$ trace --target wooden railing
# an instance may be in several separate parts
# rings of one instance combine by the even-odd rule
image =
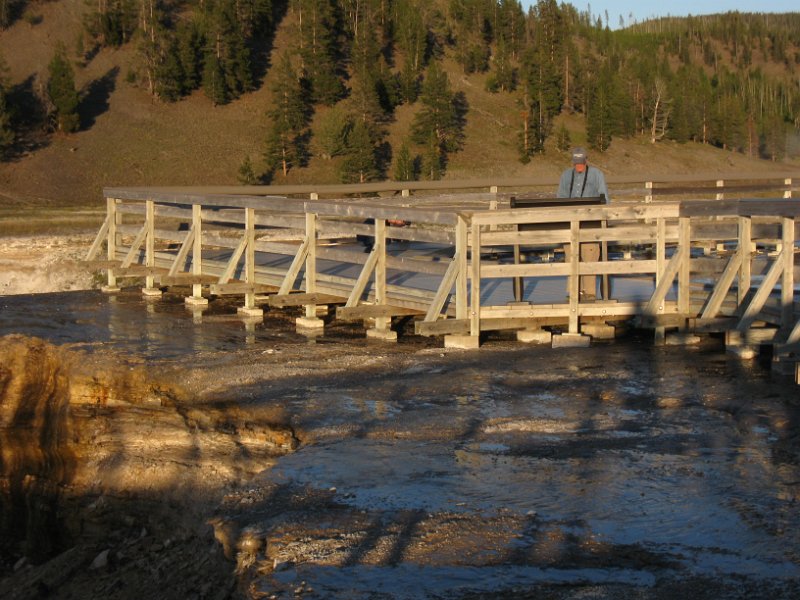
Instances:
[[[558,176],[529,178],[504,178],[400,182],[390,181],[359,184],[313,184],[262,186],[225,186],[150,188],[151,193],[174,196],[199,194],[227,196],[240,195],[255,197],[272,196],[310,198],[343,198],[351,195],[362,196],[394,195],[402,198],[412,196],[428,196],[437,198],[447,193],[483,193],[496,195],[501,198],[527,191],[537,191],[544,195],[553,195],[558,186]],[[655,199],[700,198],[728,199],[745,197],[754,194],[786,198],[796,197],[800,189],[800,172],[768,173],[715,174],[622,176],[606,175],[613,200],[651,201]],[[133,193],[137,194],[142,191],[113,188],[105,190],[106,196]]]
[[[640,202],[617,201],[602,206],[509,209],[503,195],[483,192],[442,194],[414,198],[302,199],[268,194],[252,195],[249,188],[230,194],[171,189],[107,189],[107,217],[86,258],[107,271],[107,291],[117,290],[119,279],[142,278],[146,295],[158,296],[164,286],[188,286],[187,303],[201,306],[214,296],[231,294],[243,296],[242,315],[260,316],[264,305],[305,307],[299,327],[324,327],[319,308],[336,306],[335,318],[369,321],[368,336],[395,340],[392,317],[413,316],[417,334],[445,336],[445,345],[477,348],[484,331],[514,331],[521,340],[552,340],[553,345],[588,343],[589,337],[613,336],[613,324],[635,318],[663,339],[668,331],[728,331],[729,345],[746,347],[767,342],[775,345],[779,356],[794,357],[800,344],[800,310],[795,289],[799,201],[787,198]],[[579,277],[596,276],[602,280],[602,298],[590,301],[579,294]],[[584,243],[601,243],[605,250],[600,261],[581,262],[578,249]],[[537,284],[515,299],[513,281],[520,278]],[[531,260],[514,263],[512,248],[525,248]],[[106,260],[96,260],[105,246]],[[563,249],[567,259],[554,260]]]

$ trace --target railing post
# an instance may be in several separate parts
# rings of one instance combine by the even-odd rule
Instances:
[[[308,249],[305,261],[305,293],[312,294],[317,291],[317,247],[317,217],[316,213],[308,212],[305,215],[306,235],[308,243]],[[324,321],[317,317],[317,304],[313,303],[305,305],[305,316],[296,319],[296,325],[301,328],[315,330],[324,329]],[[311,197],[312,201],[318,199],[318,195],[312,192]]]
[[[742,254],[742,263],[739,274],[737,300],[737,306],[740,307],[744,304],[751,286],[751,262],[753,250],[752,235],[752,221],[749,216],[739,217],[739,238],[738,242],[740,250]]]
[[[678,310],[681,315],[688,315],[690,307],[690,290],[691,232],[691,220],[687,217],[679,217],[679,240],[678,247],[684,249],[684,256],[679,268],[678,275]]]
[[[781,327],[789,329],[793,326],[794,282],[794,256],[795,234],[795,222],[793,218],[785,217],[782,220],[783,271],[781,285]]]
[[[255,209],[248,206],[245,210],[245,232],[246,242],[244,255],[245,261],[245,281],[247,288],[245,292],[244,307],[240,307],[237,312],[245,316],[252,317],[259,317],[263,316],[263,310],[255,306],[255,288],[256,284],[255,271]]]
[[[192,274],[195,279],[192,285],[192,296],[185,298],[186,304],[193,305],[208,305],[208,300],[202,297],[202,284],[196,279],[202,277],[202,206],[199,204],[192,204],[192,223],[191,227],[194,232],[192,255]]]
[[[456,319],[468,319],[468,263],[467,259],[468,251],[468,237],[467,222],[463,216],[459,215],[456,227],[455,252],[458,262],[458,268],[455,286],[456,300]]]
[[[141,291],[145,296],[152,297],[159,297],[163,294],[160,289],[155,287],[154,282],[154,275],[152,270],[155,266],[155,202],[149,198],[146,202],[146,220],[145,224],[146,228],[145,247],[145,265],[148,270],[145,279],[145,288]]]
[[[118,241],[118,226],[120,223],[121,214],[116,210],[118,201],[114,198],[107,198],[107,217],[109,225],[107,235],[107,260],[111,263],[116,262],[117,258],[116,256]],[[118,292],[120,288],[117,285],[113,264],[109,264],[107,271],[107,285],[102,287],[102,291],[108,293]]]
[[[578,313],[580,293],[580,278],[579,274],[580,252],[580,222],[576,219],[572,219],[570,223],[570,229],[569,256],[568,260],[569,264],[569,271],[567,287],[568,289],[569,302],[568,333],[573,334],[579,334],[579,317]]]
[[[647,203],[651,203],[653,200],[653,194],[652,189],[653,191],[654,182],[648,180],[645,184],[645,188],[646,192],[644,200]]]
[[[457,334],[446,335],[444,339],[445,348],[478,349],[480,341],[480,225],[471,220],[469,223],[465,217],[459,213],[455,231],[455,259],[457,263],[457,272],[455,281],[456,301],[456,319],[464,321],[469,320],[469,335]],[[467,280],[471,280],[469,290]],[[471,231],[467,232],[470,225]],[[468,253],[470,257],[468,262]]]
[[[667,265],[666,254],[666,221],[664,217],[658,217],[656,222],[657,226],[656,253],[656,265],[655,284],[657,290],[662,278]],[[666,339],[666,330],[665,326],[656,324],[654,331],[654,340],[655,344],[660,345],[664,344]],[[662,302],[658,307],[659,316],[664,313],[664,303]]]
[[[792,198],[792,178],[787,178],[783,181],[787,189],[784,190],[783,197],[787,199]]]
[[[718,191],[715,196],[716,200],[723,200],[724,198],[724,191]],[[717,180],[716,183],[716,187],[722,189],[720,188],[724,188],[724,180]]]
[[[481,228],[480,224],[473,221],[471,228],[471,238],[470,242],[471,250],[471,287],[470,310],[470,336],[474,338],[477,344],[480,333],[481,287]]]
[[[387,270],[386,247],[386,221],[382,219],[375,219],[374,245],[373,250],[376,254],[376,263],[374,272],[375,290],[375,305],[387,305],[387,289],[386,278]],[[383,341],[397,341],[397,333],[391,330],[391,317],[380,316],[374,319],[374,329],[367,329],[367,337],[377,338]]]

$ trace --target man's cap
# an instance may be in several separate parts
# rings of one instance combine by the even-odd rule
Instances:
[[[581,147],[577,147],[572,150],[572,164],[585,164],[587,161],[587,154],[585,149]]]

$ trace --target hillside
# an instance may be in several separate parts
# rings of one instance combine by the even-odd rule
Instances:
[[[273,69],[257,88],[222,106],[214,106],[202,90],[196,90],[174,103],[155,100],[143,87],[128,80],[137,56],[133,43],[116,48],[103,47],[83,66],[75,64],[76,85],[81,92],[81,130],[72,134],[43,134],[35,128],[25,133],[25,143],[5,162],[0,163],[0,196],[5,203],[100,204],[102,186],[236,184],[239,166],[248,155],[260,169],[268,127],[267,113],[272,95],[269,88]],[[547,138],[544,154],[536,154],[528,164],[521,164],[517,147],[520,118],[519,94],[486,92],[487,71],[465,75],[451,48],[445,48],[443,64],[454,93],[462,92],[468,105],[463,148],[448,155],[445,178],[552,176],[567,164],[566,157],[555,149],[554,136]],[[662,140],[652,145],[646,136],[616,137],[606,152],[590,152],[591,160],[610,174],[727,173],[781,171],[800,168],[798,157],[776,162],[757,159],[709,145]],[[72,58],[82,26],[83,0],[60,0],[28,3],[28,8],[38,19],[19,19],[0,34],[0,52],[8,65],[8,79],[14,90],[36,90],[47,77],[47,66],[58,42],[63,42]],[[286,178],[278,172],[273,183],[338,183],[335,161],[312,155],[307,167],[292,169]],[[399,148],[421,103],[398,105],[386,126],[386,140],[394,150]],[[573,143],[586,143],[586,120],[582,114],[564,111],[553,120],[554,129],[565,125]],[[291,44],[294,26],[292,14],[287,14],[277,26],[271,62]],[[312,131],[330,108],[318,105],[310,125]]]

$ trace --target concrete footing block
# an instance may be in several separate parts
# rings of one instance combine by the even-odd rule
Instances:
[[[758,353],[758,347],[754,346],[744,345],[735,345],[733,346],[726,346],[726,352],[737,356],[742,359],[753,359],[757,357]]]
[[[185,304],[189,306],[206,306],[210,303],[207,298],[201,297],[190,296],[185,298]]]
[[[670,333],[666,335],[665,341],[666,345],[677,346],[694,345],[699,344],[701,340],[700,336],[689,333],[684,333],[681,332],[677,333]]]
[[[145,297],[156,298],[160,298],[163,294],[162,290],[158,288],[142,288],[142,293]]]
[[[612,326],[605,323],[585,323],[580,326],[581,332],[582,333],[589,336],[593,339],[615,339],[615,327]]]
[[[300,317],[296,319],[296,327],[309,330],[319,330],[324,329],[324,322],[322,319],[311,317]]]
[[[237,310],[237,314],[241,316],[248,317],[263,317],[263,309],[259,308],[255,308],[239,307]]]
[[[120,292],[121,291],[119,287],[117,286],[107,286],[107,285],[100,288],[101,292],[109,294],[116,293]]]
[[[589,336],[578,333],[564,333],[562,334],[553,336],[552,341],[552,348],[558,348],[589,347],[591,339]]]
[[[465,349],[478,349],[480,345],[479,338],[478,336],[464,335],[448,335],[444,337],[444,348]]]
[[[366,332],[367,338],[374,339],[382,341],[391,342],[396,342],[398,337],[397,332],[390,329],[376,329],[367,329]]]
[[[542,344],[548,344],[552,342],[552,332],[541,329],[526,329],[517,331],[517,341],[525,343]]]

